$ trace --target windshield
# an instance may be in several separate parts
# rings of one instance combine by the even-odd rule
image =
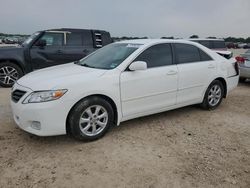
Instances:
[[[32,42],[40,33],[41,32],[37,32],[33,34],[28,37],[22,44],[24,46],[28,45],[28,43],[29,45],[31,41]]]
[[[113,69],[120,65],[124,60],[128,57],[136,50],[142,45],[138,44],[118,43],[114,43],[106,46],[100,49],[89,56],[88,57],[81,60],[79,62],[80,65],[93,68],[104,69]]]

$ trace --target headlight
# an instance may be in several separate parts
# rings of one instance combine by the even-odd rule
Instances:
[[[31,93],[23,102],[23,104],[32,103],[38,103],[51,101],[56,100],[62,97],[67,91],[66,89],[60,89],[62,90],[45,91],[39,91]]]

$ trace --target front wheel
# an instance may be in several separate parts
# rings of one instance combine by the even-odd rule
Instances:
[[[221,82],[217,80],[214,80],[209,86],[206,92],[202,104],[201,102],[201,107],[208,110],[212,110],[218,107],[222,101],[224,94],[224,88]]]
[[[23,73],[19,66],[11,62],[3,62],[5,63],[0,63],[0,86],[5,87],[12,87],[17,80],[24,75],[23,74]]]
[[[114,113],[111,105],[105,100],[101,98],[97,97],[92,97],[83,100],[76,104],[74,108],[72,110],[69,116],[69,121],[68,121],[71,134],[77,139],[80,140],[92,141],[101,138],[106,133],[113,123],[114,117]]]

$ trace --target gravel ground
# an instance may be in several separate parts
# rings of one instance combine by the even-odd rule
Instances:
[[[121,126],[113,128],[105,137],[98,141],[86,143],[76,141],[67,136],[51,137],[37,137],[24,132],[15,126],[12,117],[9,104],[10,89],[0,88],[0,187],[94,187],[152,187],[181,187],[185,188],[192,187],[250,187],[250,83],[244,83],[233,91],[216,111],[205,111],[195,106],[187,107],[122,123]]]

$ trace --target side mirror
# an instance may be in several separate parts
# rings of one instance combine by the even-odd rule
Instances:
[[[131,63],[129,67],[129,70],[133,71],[146,70],[147,68],[147,63],[143,61],[134,61],[136,62]]]
[[[38,40],[35,45],[36,46],[43,48],[44,47],[47,45],[46,40],[41,40],[43,39],[39,40]]]

